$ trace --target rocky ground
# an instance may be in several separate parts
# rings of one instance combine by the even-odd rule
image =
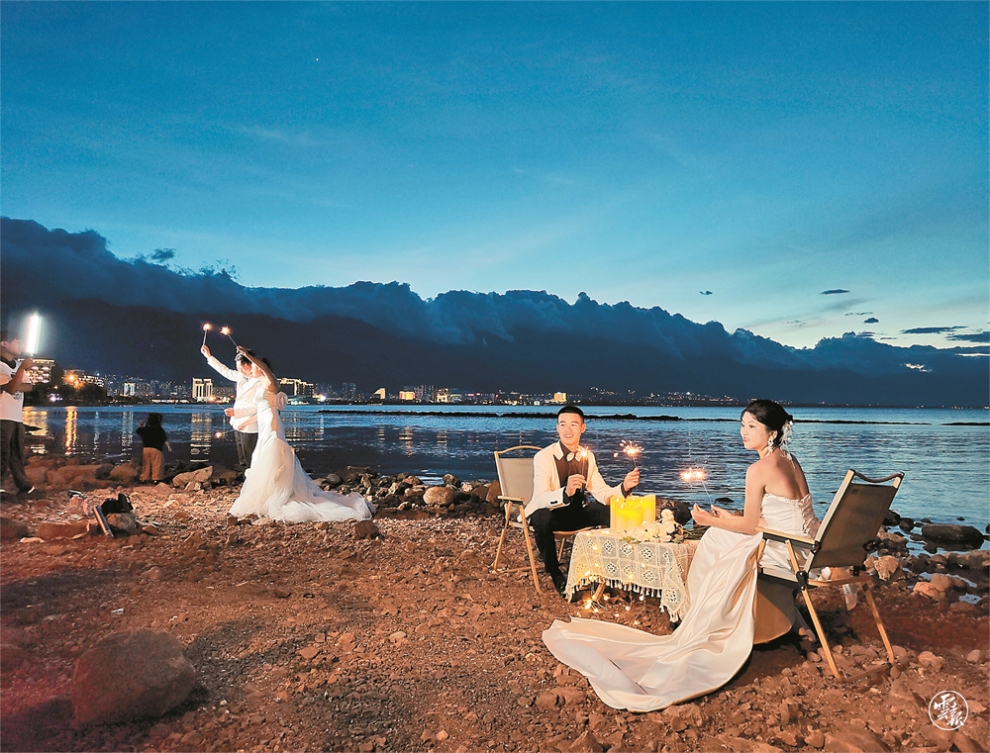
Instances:
[[[813,648],[788,637],[757,649],[733,682],[704,698],[646,715],[615,711],[602,704],[583,678],[559,664],[542,645],[541,633],[554,619],[589,614],[582,602],[567,604],[544,577],[544,593],[536,593],[529,578],[489,572],[501,523],[497,510],[480,502],[461,509],[383,508],[375,519],[379,537],[351,524],[255,525],[226,519],[237,485],[210,488],[121,485],[108,480],[108,489],[87,492],[94,499],[127,491],[147,532],[119,538],[84,534],[76,539],[5,540],[0,551],[2,670],[0,674],[0,747],[5,751],[274,751],[317,750],[363,751],[795,751],[985,751],[989,750],[987,568],[963,571],[972,604],[957,600],[962,591],[913,592],[918,570],[954,572],[951,558],[932,559],[879,590],[878,604],[899,658],[898,667],[849,684],[834,680]],[[139,627],[165,630],[184,644],[198,675],[193,693],[179,708],[156,720],[85,728],[74,721],[70,692],[75,664],[88,647],[110,632]],[[815,594],[830,638],[841,645],[839,661],[846,666],[868,663],[883,651],[865,606],[846,613],[836,597]],[[4,503],[3,512],[36,533],[42,522],[70,523],[80,510],[64,491],[49,491],[37,499]],[[630,601],[619,591],[595,617],[632,624],[663,635],[672,628],[654,599]],[[956,691],[968,701],[969,719],[957,732],[942,732],[929,721],[928,701],[945,689]]]

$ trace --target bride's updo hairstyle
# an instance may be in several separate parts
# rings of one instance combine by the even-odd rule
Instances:
[[[742,412],[741,417],[748,413],[754,417],[770,431],[776,433],[772,441],[773,447],[780,447],[786,443],[790,435],[790,430],[793,423],[793,417],[779,404],[771,400],[758,399],[750,402]]]

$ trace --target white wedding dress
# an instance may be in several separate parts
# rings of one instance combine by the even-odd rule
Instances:
[[[753,644],[757,570],[757,551],[762,534],[747,535],[712,527],[703,535],[689,570],[687,585],[690,605],[680,626],[671,635],[659,636],[615,623],[575,618],[568,623],[557,620],[542,635],[546,645],[557,659],[584,674],[602,701],[613,708],[644,712],[658,709],[711,692],[728,682],[749,658]],[[820,523],[814,516],[810,494],[797,501],[765,493],[762,504],[762,517],[766,528],[814,537]],[[768,542],[763,559],[786,561],[786,551],[772,550]]]
[[[286,395],[259,388],[256,392],[258,439],[240,494],[228,512],[238,518],[253,514],[259,517],[292,523],[316,521],[356,521],[369,519],[374,511],[360,494],[352,493],[345,495],[322,490],[306,473],[297,459],[294,451],[284,438],[284,428],[279,411],[287,405]]]

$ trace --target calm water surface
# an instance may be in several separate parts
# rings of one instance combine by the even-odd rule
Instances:
[[[903,515],[948,523],[962,519],[982,530],[990,520],[990,416],[987,410],[793,408],[796,424],[790,447],[806,471],[818,514],[822,515],[846,470],[852,468],[872,477],[904,470],[906,477],[892,507]],[[356,407],[299,406],[285,410],[286,434],[307,470],[321,474],[347,465],[368,465],[382,473],[413,472],[428,481],[450,471],[464,480],[494,478],[493,450],[521,444],[544,446],[556,439],[552,407],[458,406]],[[624,439],[642,444],[642,489],[693,503],[726,496],[742,504],[745,469],[756,457],[743,449],[738,434],[738,408],[590,407],[585,444],[595,451],[606,479],[613,484],[633,466],[624,456],[614,457]],[[82,457],[130,458],[141,449],[134,431],[149,406],[98,408],[34,408],[25,410],[25,422],[55,437],[57,450]],[[166,459],[233,463],[236,458],[232,434],[220,406],[164,405],[152,408],[162,413],[173,451]],[[706,470],[705,483],[683,483],[679,474],[691,467]],[[680,420],[658,420],[667,415]]]

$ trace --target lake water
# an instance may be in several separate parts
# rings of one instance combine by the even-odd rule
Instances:
[[[942,522],[964,521],[984,531],[990,517],[990,411],[975,409],[792,408],[796,423],[790,447],[805,470],[820,517],[848,468],[877,478],[901,470],[907,474],[892,507],[905,516]],[[545,446],[556,439],[553,407],[429,406],[398,407],[352,406],[331,407],[301,406],[285,410],[286,434],[307,470],[321,474],[350,465],[367,465],[384,474],[413,472],[429,483],[448,471],[465,480],[495,478],[492,451],[522,444]],[[614,484],[633,466],[625,456],[614,457],[623,440],[639,443],[645,449],[639,460],[643,491],[702,505],[717,497],[729,497],[742,506],[745,471],[756,455],[743,449],[738,431],[739,408],[622,407],[587,407],[588,427],[584,443],[596,453],[605,478]],[[173,450],[166,460],[234,463],[236,459],[232,433],[220,406],[164,405],[131,407],[28,408],[24,421],[56,437],[56,449],[83,458],[128,459],[141,450],[134,430],[149,410],[161,411]],[[704,468],[706,482],[685,483],[679,476],[687,468]]]

